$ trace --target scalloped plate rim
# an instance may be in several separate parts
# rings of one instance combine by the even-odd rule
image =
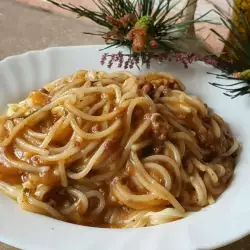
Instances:
[[[201,249],[203,245],[196,242],[196,240],[190,236],[194,227],[193,220],[202,221],[202,213],[207,213],[203,211],[195,215],[196,219],[189,217],[182,220],[163,225],[145,228],[135,229],[109,229],[91,228],[67,223],[54,220],[54,219],[35,214],[26,213],[26,217],[35,222],[37,221],[45,224],[45,222],[51,225],[55,225],[52,231],[59,227],[58,231],[62,230],[64,231],[59,233],[66,233],[65,229],[67,229],[79,232],[85,231],[86,235],[96,236],[100,237],[101,240],[105,242],[106,236],[111,237],[117,237],[122,242],[124,241],[124,237],[126,236],[132,241],[126,242],[128,241],[123,242],[126,246],[128,243],[131,249],[138,245],[137,235],[134,239],[134,234],[138,235],[139,239],[144,238],[144,234],[147,236],[148,232],[161,231],[161,236],[159,239],[153,235],[156,239],[156,243],[163,240],[164,235],[162,230],[171,234],[171,229],[179,229],[178,234],[182,235],[184,242],[180,244],[187,247],[182,249],[194,250],[195,249]],[[23,58],[28,58],[31,54],[37,57],[42,54],[48,54],[55,51],[72,50],[72,51],[79,50],[86,50],[103,49],[106,45],[89,45],[87,46],[68,46],[52,47],[41,50],[28,51],[22,54],[7,57],[0,61],[0,66],[12,60]],[[36,242],[29,241],[21,239],[17,240],[13,232],[13,236],[8,232],[4,235],[0,235],[0,240],[8,244],[27,249],[59,249],[57,244],[53,248],[48,248],[48,245],[36,245]],[[215,243],[211,243],[210,247],[219,247],[235,241],[250,233],[250,223],[242,222],[244,225],[244,231],[242,223],[242,230],[245,232],[235,231],[233,236],[226,235]],[[173,247],[180,246],[178,240],[182,240],[177,237],[174,233],[171,242],[173,243]],[[239,221],[241,217],[246,218],[245,213],[241,213],[239,217],[234,218],[233,222]],[[98,249],[104,245],[93,246],[96,243],[92,243],[93,247],[92,249]],[[118,244],[118,248],[108,248],[111,249],[124,249],[124,246]],[[165,245],[157,246],[157,249],[164,249]],[[79,248],[71,248],[74,249],[90,249],[82,246]],[[146,243],[141,243],[144,245],[144,249],[149,249]],[[210,244],[204,240],[204,241],[205,246]],[[12,211],[19,211],[16,207]],[[246,214],[249,214],[250,210],[246,210]],[[168,247],[173,249],[171,243]],[[48,232],[43,231],[43,233],[48,235]],[[79,243],[84,241],[79,238]],[[151,239],[148,244],[152,244]],[[0,193],[0,199],[3,197]],[[3,211],[0,205],[0,211]],[[1,233],[4,229],[0,229]],[[123,50],[121,47],[118,50]],[[7,199],[3,198],[8,203]],[[228,219],[223,217],[226,221]],[[31,227],[27,225],[29,229]],[[60,249],[66,249],[65,247]],[[117,51],[117,49],[113,50]],[[59,236],[55,236],[55,238]],[[1,81],[0,86],[1,88]]]

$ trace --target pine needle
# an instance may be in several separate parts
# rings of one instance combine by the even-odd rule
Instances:
[[[130,0],[95,0],[94,2],[98,10],[96,11],[90,10],[82,6],[77,6],[70,4],[60,3],[59,1],[51,0],[46,0],[49,2],[61,8],[76,14],[79,17],[84,17],[90,19],[102,27],[108,28],[109,32],[102,32],[104,33],[99,35],[102,36],[108,44],[113,43],[116,45],[123,46],[132,47],[131,39],[128,38],[128,35],[135,26],[131,25],[122,27],[118,27],[110,22],[109,17],[118,20],[129,14],[133,15],[138,20],[146,16],[152,18],[152,26],[148,29],[145,47],[144,48],[143,53],[147,53],[151,51],[150,40],[157,40],[159,46],[157,50],[161,49],[165,51],[183,51],[183,48],[179,48],[171,41],[178,40],[181,35],[185,36],[190,26],[198,22],[205,22],[209,20],[201,20],[205,15],[195,20],[182,20],[184,11],[189,6],[185,6],[179,11],[169,17],[170,13],[179,2],[171,0],[134,0],[134,3]],[[198,40],[193,36],[194,41]]]

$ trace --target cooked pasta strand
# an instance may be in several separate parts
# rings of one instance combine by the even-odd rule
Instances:
[[[31,212],[43,214],[61,220],[81,225],[94,226],[128,228],[142,227],[167,223],[188,216],[190,211],[195,211],[215,202],[226,188],[233,174],[235,158],[239,148],[239,144],[222,118],[212,112],[202,100],[185,92],[183,84],[168,73],[154,72],[141,76],[136,76],[128,72],[105,73],[106,72],[89,71],[80,71],[70,76],[66,76],[46,85],[43,90],[38,90],[20,103],[9,105],[9,110],[0,119],[0,190],[17,201],[20,207]]]

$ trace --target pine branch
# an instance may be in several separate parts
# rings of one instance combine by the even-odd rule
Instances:
[[[185,7],[170,17],[168,15],[178,3],[173,4],[173,0],[159,0],[157,4],[155,0],[134,0],[134,3],[130,0],[94,0],[99,11],[93,11],[81,6],[78,7],[71,4],[66,4],[51,0],[46,0],[49,2],[59,7],[72,12],[76,14],[80,17],[84,17],[92,20],[98,24],[110,30],[101,35],[107,44],[113,44],[121,46],[127,46],[133,50],[133,53],[147,53],[155,49],[169,51],[182,51],[186,49],[182,48],[179,48],[171,41],[179,39],[181,35],[184,35],[193,24],[201,21],[200,19],[192,20],[182,20],[184,12],[188,6]],[[141,21],[147,19],[152,21],[145,24]],[[195,42],[196,37],[193,37]]]
[[[234,7],[228,2],[229,5],[232,9],[234,17],[237,16],[237,24],[235,20],[231,20],[231,18],[226,16],[220,8],[215,5],[216,9],[216,13],[220,16],[220,18],[224,25],[228,30],[230,34],[230,39],[226,39],[220,34],[213,29],[210,30],[218,36],[221,41],[225,44],[225,48],[229,50],[231,55],[225,55],[225,60],[231,60],[234,65],[236,72],[241,71],[247,68],[250,68],[250,45],[249,47],[250,39],[250,19],[245,13],[244,9]],[[250,6],[249,9],[250,11]]]
[[[225,62],[229,62],[230,66],[226,68],[222,74],[214,74],[217,79],[221,79],[228,80],[228,84],[219,84],[215,82],[209,83],[212,85],[223,90],[226,90],[224,94],[232,98],[245,95],[250,94],[250,52],[250,14],[248,14],[242,6],[232,6],[228,0],[228,6],[232,9],[233,15],[233,19],[227,16],[222,9],[215,5],[216,11],[215,11],[219,16],[223,24],[228,30],[230,34],[229,39],[226,39],[214,29],[210,29],[219,39],[223,43],[225,47],[225,53],[221,56],[220,60]],[[248,6],[248,12],[250,13],[250,4],[244,1]],[[231,80],[234,83],[230,84]]]

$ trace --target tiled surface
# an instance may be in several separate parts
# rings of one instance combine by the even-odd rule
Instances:
[[[22,5],[14,0],[0,0],[0,60],[8,56],[22,53],[31,50],[37,50],[49,47],[69,45],[98,44],[103,42],[101,38],[92,36],[87,36],[82,34],[83,31],[91,32],[97,32],[98,28],[97,26],[89,23],[86,25],[78,20],[60,15],[53,14],[34,8],[27,8],[27,5]]]
[[[33,8],[29,8],[16,3],[15,0],[0,0],[0,60],[7,56],[22,53],[28,50],[34,50],[41,49],[52,46],[67,45],[96,44],[100,44],[102,42],[101,38],[85,36],[80,33],[84,30],[91,31],[99,29],[98,27],[89,23],[87,24],[71,18],[53,14]],[[250,250],[250,236],[223,248],[219,250]],[[0,242],[0,250],[15,250],[15,248],[6,245]],[[226,32],[219,26],[216,28],[221,32]],[[82,0],[82,4],[91,2],[87,0]],[[34,4],[38,0],[28,0]],[[79,0],[71,0],[73,2],[79,2]],[[37,36],[37,32],[39,29],[39,36]],[[204,27],[207,31],[207,26]],[[205,35],[206,30],[202,35]],[[219,47],[218,42],[216,46]],[[214,43],[210,43],[214,46]],[[215,0],[219,2],[220,0]]]
[[[66,15],[70,15],[72,14],[67,11],[65,11],[47,2],[45,1],[47,0],[15,0],[18,2],[29,4],[35,6],[41,7],[50,11],[58,13],[62,13]],[[94,0],[61,0],[58,2],[67,3],[71,2],[70,3],[75,5],[79,5],[93,9],[97,8],[96,7],[93,1]]]
[[[198,0],[197,8],[196,13],[196,17],[206,13],[209,10],[214,9],[212,4],[208,2],[216,3],[216,5],[217,5],[227,13],[229,13],[229,7],[227,3],[228,0]],[[52,11],[65,13],[65,12],[54,7],[49,4],[44,0],[16,0],[23,3],[27,3],[33,5],[43,7],[43,8],[52,10]],[[95,7],[93,0],[57,0],[63,3],[69,3],[69,2],[75,5],[82,5],[82,6],[94,9]],[[176,4],[177,4],[174,10],[176,10],[176,11],[181,9],[187,4],[187,0],[172,0],[173,2],[171,3]],[[217,15],[213,12],[211,12],[208,16],[209,19],[215,21],[219,21],[219,19]]]

